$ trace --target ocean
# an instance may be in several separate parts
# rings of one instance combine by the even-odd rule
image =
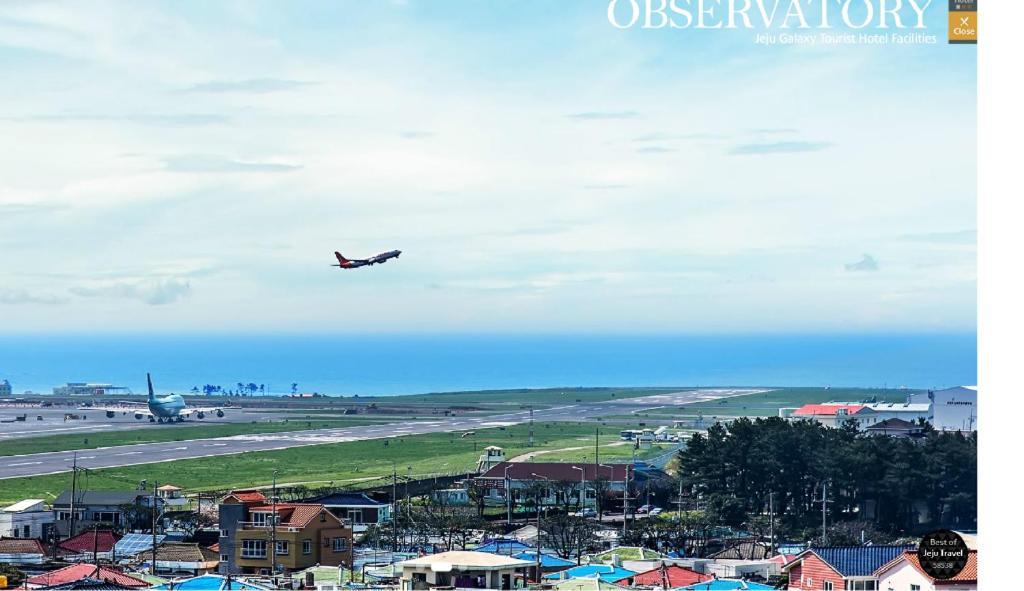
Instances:
[[[238,382],[264,384],[268,392],[286,393],[296,382],[298,391],[338,395],[389,395],[468,390],[588,386],[820,386],[936,388],[977,383],[976,336],[972,334],[805,335],[654,335],[206,335],[0,336],[0,380],[10,380],[14,392],[51,392],[53,387],[71,381],[111,383],[144,393],[146,371],[152,372],[158,390],[184,392],[209,383],[233,390]]]

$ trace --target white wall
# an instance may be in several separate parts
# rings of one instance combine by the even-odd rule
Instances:
[[[977,431],[977,391],[972,389],[959,387],[943,390],[935,391],[933,405],[933,426],[939,430]]]
[[[910,591],[910,585],[915,584],[920,586],[921,591],[936,591],[937,587],[925,576],[906,560],[899,565],[889,570],[880,577],[878,590],[883,591]],[[941,585],[941,591],[977,591],[977,584],[945,584]]]

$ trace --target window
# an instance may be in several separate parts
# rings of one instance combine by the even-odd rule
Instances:
[[[334,552],[344,552],[347,548],[347,538],[342,537],[332,538],[332,546]]]
[[[230,534],[228,530],[224,529],[220,529],[220,537],[230,537]]]
[[[824,581],[823,584],[823,590],[826,591],[833,591],[833,583],[830,581]]]
[[[268,513],[256,512],[252,512],[252,521],[254,525],[262,526],[267,524],[268,517]]]
[[[220,561],[223,563],[227,563],[229,560],[229,555],[225,554],[221,554],[220,557]]]
[[[847,591],[877,591],[877,582],[873,580],[847,580],[844,587]]]
[[[278,555],[289,555],[289,541],[277,541],[276,544],[277,544],[276,553]]]
[[[311,554],[312,550],[312,540],[308,539],[304,539],[302,542],[302,552],[305,556]]]
[[[112,523],[116,524],[120,522],[120,513],[116,512],[95,512],[93,516],[94,521]]]
[[[921,591],[921,586],[916,584],[910,584],[910,591]]]
[[[364,523],[362,514],[362,510],[349,509],[347,513],[347,517],[351,523],[356,524],[362,524]]]
[[[265,558],[267,555],[267,544],[266,540],[257,540],[249,539],[247,540],[242,540],[241,555],[242,558]]]
[[[23,537],[28,538],[32,537],[31,536],[31,529],[30,525],[24,525],[23,528]]]

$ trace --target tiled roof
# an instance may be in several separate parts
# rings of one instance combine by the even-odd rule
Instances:
[[[334,493],[311,499],[310,502],[318,503],[327,506],[359,506],[376,507],[389,505],[388,503],[375,500],[363,493],[343,493]]]
[[[156,561],[175,562],[208,562],[220,560],[214,552],[200,548],[199,544],[193,543],[166,542],[157,546]]]
[[[226,496],[232,496],[242,503],[262,503],[267,501],[267,499],[263,492],[253,489],[247,489],[245,490],[237,490],[230,493]]]
[[[876,570],[908,550],[914,549],[909,546],[883,546],[847,546],[825,547],[813,547],[800,556],[802,558],[808,552],[812,552],[827,563],[843,577],[849,577],[872,576]]]
[[[631,464],[615,464],[596,466],[592,463],[546,462],[500,462],[478,478],[497,479],[504,480],[506,468],[508,468],[508,478],[515,480],[536,480],[534,473],[554,481],[565,480],[577,482],[581,479],[580,471],[572,467],[576,466],[584,469],[583,480],[595,480],[595,474],[613,481],[624,481],[627,470]]]
[[[669,588],[682,587],[714,578],[713,576],[704,574],[676,565],[663,566],[644,572],[638,573],[632,577],[633,586],[643,586]]]
[[[0,540],[0,554],[46,554],[45,549],[40,541],[36,539],[14,538],[5,538]]]
[[[104,566],[98,566],[87,563],[78,563],[53,571],[34,576],[26,579],[27,585],[48,587],[65,584],[88,578],[106,581],[125,587],[136,588],[147,588],[151,585],[143,580],[126,574],[118,570]]]
[[[969,551],[967,564],[963,570],[953,577],[942,581],[950,583],[973,582],[977,582],[977,550]],[[882,572],[887,570],[905,560],[911,564],[918,571],[932,582],[936,582],[936,579],[927,574],[921,566],[916,551],[906,551],[895,559],[877,569],[874,576],[879,576]]]
[[[138,498],[146,496],[147,493],[135,490],[133,491],[77,491],[75,494],[75,505],[100,505],[115,506],[129,504],[135,504]],[[53,502],[53,507],[63,507],[70,506],[71,499],[71,495],[70,491],[63,491],[59,497]]]
[[[97,531],[84,531],[71,538],[59,543],[58,548],[66,552],[75,553],[83,553],[96,551],[105,553],[110,551],[121,537],[108,530],[99,530]]]
[[[806,404],[793,412],[793,416],[832,416],[836,415],[838,410],[845,409],[848,415],[852,415],[864,409],[865,405],[855,404]]]
[[[449,565],[453,568],[464,570],[479,568],[527,567],[531,565],[529,562],[518,560],[511,557],[483,552],[467,551],[449,551],[420,557],[396,563],[400,567],[430,567],[434,565]]]
[[[325,511],[323,505],[317,504],[295,503],[277,503],[276,510],[280,517],[280,525],[286,527],[303,527],[309,523],[323,512],[332,518],[338,520],[333,515]],[[249,511],[260,512],[274,512],[275,505],[262,505],[251,507]]]

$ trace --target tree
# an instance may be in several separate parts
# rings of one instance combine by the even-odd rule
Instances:
[[[20,570],[11,564],[0,563],[0,576],[5,576],[7,579],[7,584],[8,588],[16,588],[20,586],[25,579],[25,574]]]
[[[292,394],[296,394],[298,390],[298,383],[293,382],[291,385],[291,392]]]
[[[544,520],[541,537],[542,544],[554,549],[561,558],[575,558],[579,564],[582,555],[594,549],[595,540],[596,524],[586,518],[560,513],[548,517]]]
[[[609,478],[600,474],[590,483],[595,492],[595,502],[599,520],[603,518],[604,511],[611,497],[611,483]]]

